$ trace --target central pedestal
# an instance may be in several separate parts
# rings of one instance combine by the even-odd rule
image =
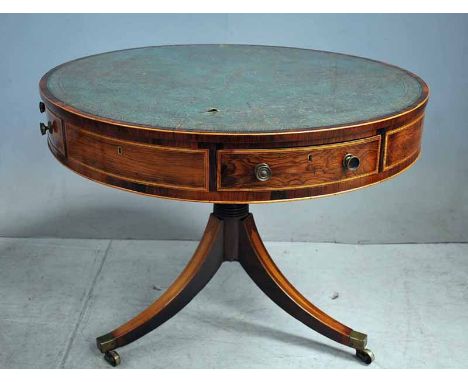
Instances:
[[[366,349],[367,335],[357,332],[335,320],[315,306],[296,290],[276,266],[266,249],[256,228],[253,216],[246,204],[215,204],[202,238],[193,256],[182,272],[167,290],[149,307],[131,320],[109,333],[97,338],[97,346],[105,355],[106,360],[114,366],[120,364],[120,357],[115,349],[126,345],[136,340],[162,324],[173,316],[192,300],[195,296],[210,280],[224,261],[238,261],[250,277],[263,292],[279,306],[291,315],[312,329],[337,342],[355,349],[357,357],[367,364],[371,363],[374,357],[371,351]]]

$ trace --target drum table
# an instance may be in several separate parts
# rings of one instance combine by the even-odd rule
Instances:
[[[60,65],[44,75],[40,82],[40,112],[47,112],[47,123],[40,123],[41,134],[47,134],[50,151],[62,164],[86,178],[114,187],[146,195],[189,201],[214,203],[214,208],[195,254],[177,279],[154,303],[134,318],[111,332],[97,338],[97,346],[113,366],[121,362],[115,349],[136,340],[165,322],[185,306],[209,281],[224,261],[238,261],[260,289],[280,307],[312,329],[335,341],[355,349],[357,357],[369,365],[373,359],[373,353],[366,348],[367,336],[339,322],[316,307],[297,291],[276,266],[261,239],[247,204],[299,200],[340,193],[378,183],[408,169],[419,156],[424,113],[428,98],[428,87],[420,78],[400,68],[372,60],[336,53],[294,48],[240,45],[187,45],[150,47],[111,52],[83,58]]]

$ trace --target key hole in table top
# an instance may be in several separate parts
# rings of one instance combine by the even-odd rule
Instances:
[[[117,151],[118,155],[122,155],[123,151],[121,146],[117,146]]]

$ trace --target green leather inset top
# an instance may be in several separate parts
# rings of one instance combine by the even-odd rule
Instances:
[[[263,132],[314,129],[375,119],[396,114],[420,102],[423,91],[422,81],[402,69],[362,58],[327,52],[293,48],[240,45],[187,45],[138,48],[95,55],[67,63],[53,70],[49,75],[47,87],[52,95],[66,104],[83,112],[108,119],[170,130],[233,132]]]

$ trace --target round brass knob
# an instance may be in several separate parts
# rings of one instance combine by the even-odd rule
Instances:
[[[271,180],[272,172],[269,166],[265,163],[262,163],[255,166],[255,174],[256,178],[260,181],[268,181],[270,178]]]
[[[346,154],[343,160],[343,165],[345,169],[349,170],[354,171],[358,169],[360,165],[360,160],[358,157],[351,154]]]
[[[47,125],[41,122],[40,125],[40,130],[42,135],[45,135],[48,130],[51,134],[53,130],[52,122],[49,121],[47,124]]]

